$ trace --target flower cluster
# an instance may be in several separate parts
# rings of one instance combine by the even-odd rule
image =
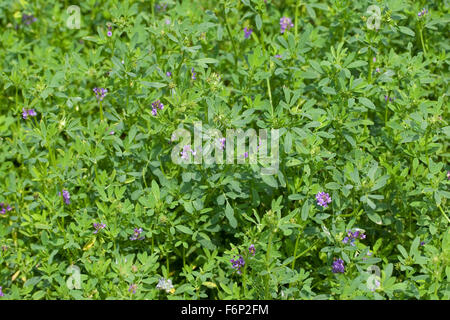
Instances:
[[[340,259],[335,260],[332,265],[332,272],[335,273],[344,273],[345,271],[344,262],[343,260],[339,258]]]
[[[253,255],[254,256],[256,251],[255,247],[252,243],[249,247],[249,253]]]
[[[158,100],[152,103],[152,111],[151,111],[153,116],[156,116],[157,114],[158,107],[161,110],[163,110],[164,106],[163,103],[160,102],[160,100]]]
[[[62,195],[65,203],[68,204],[70,204],[70,195],[69,191],[63,189],[62,191]],[[59,192],[58,195],[61,196],[61,192]]]
[[[245,261],[242,256],[239,256],[239,259],[230,259],[231,265],[232,263],[232,268],[236,269],[238,274],[241,274],[241,266],[242,268],[245,264]],[[236,258],[236,256],[235,256],[232,258]]]
[[[134,228],[134,232],[133,236],[130,237],[130,240],[134,241],[135,240],[143,240],[144,238],[144,236],[140,237],[140,235],[143,231],[143,229],[141,228]]]
[[[171,280],[170,279],[160,278],[158,284],[156,285],[156,289],[163,290],[164,290],[168,293],[173,293],[174,289],[174,287]]]
[[[0,214],[4,215],[7,212],[5,211],[10,211],[13,209],[9,206],[11,205],[7,205],[3,203],[0,203],[0,209],[1,207]]]
[[[194,67],[191,68],[192,77],[191,75],[192,80],[196,80],[196,72],[194,72]]]
[[[396,97],[392,98],[390,97],[386,95],[385,94],[384,98],[387,103],[388,99],[391,103],[395,98]]]
[[[24,24],[29,25],[34,22],[37,21],[37,18],[32,15],[23,14],[22,17],[22,23],[26,23]]]
[[[221,150],[224,150],[225,149],[226,139],[227,138],[219,138],[219,140],[220,146],[219,146]]]
[[[133,293],[134,294],[136,293],[137,285],[135,284],[131,284],[128,290],[128,291]]]
[[[108,29],[107,36],[110,37],[112,36],[112,28],[110,24],[108,24],[107,27]]]
[[[332,202],[331,198],[328,193],[322,192],[318,192],[316,195],[317,204],[320,206],[324,207],[324,208],[328,207],[328,204]]]
[[[189,159],[189,151],[194,156],[196,155],[196,151],[192,150],[190,145],[185,145],[182,150],[180,155],[182,159],[187,160]]]
[[[251,28],[249,28],[245,27],[244,30],[244,35],[245,39],[248,39],[251,35],[253,31]]]
[[[104,100],[102,99],[106,96],[107,90],[106,88],[94,88],[93,90],[96,95],[97,100],[102,101]]]
[[[24,120],[25,118],[25,121],[28,117],[29,116],[35,117],[37,114],[34,109],[27,109],[23,108],[22,111],[22,116]]]
[[[163,3],[164,4],[159,5],[161,4],[156,4],[155,7],[157,11],[165,11],[167,8],[167,4]]]
[[[102,223],[102,224],[93,223],[93,227],[95,228],[95,231],[92,233],[97,234],[99,230],[104,229],[106,226],[107,225]]]
[[[423,8],[422,11],[419,12],[418,15],[419,18],[424,16],[424,15],[428,13],[428,9]]]
[[[354,232],[350,231],[347,231],[347,236],[341,241],[345,244],[346,244],[350,241],[351,246],[355,246],[355,239],[361,239],[361,240],[366,238],[366,235],[358,230]]]
[[[293,27],[294,27],[294,25],[291,20],[291,19],[287,17],[284,17],[280,18],[280,25],[281,33],[283,34],[286,30],[287,28],[288,30]]]

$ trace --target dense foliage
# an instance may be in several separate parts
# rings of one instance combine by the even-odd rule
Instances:
[[[448,203],[450,182],[448,104],[449,72],[449,1],[253,0],[144,1],[88,0],[79,4],[80,26],[76,27],[77,9],[69,1],[2,0],[0,4],[1,111],[0,116],[0,297],[11,299],[450,299],[450,241]],[[215,128],[225,135],[226,129],[279,129],[279,167],[275,175],[261,175],[262,164],[176,164],[171,157],[176,142],[172,134],[179,127],[194,133],[194,122],[201,122],[204,130]]]

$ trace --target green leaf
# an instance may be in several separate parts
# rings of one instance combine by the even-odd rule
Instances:
[[[257,14],[255,17],[255,22],[258,30],[260,30],[262,26],[262,20],[260,14]]]
[[[183,233],[188,234],[190,235],[193,234],[193,231],[189,228],[185,226],[181,225],[178,225],[174,227]]]
[[[157,82],[153,82],[141,81],[141,84],[148,87],[158,88],[162,88],[167,86],[167,84]]]
[[[359,102],[368,108],[373,110],[375,109],[375,105],[368,99],[364,97],[360,97],[359,100]]]
[[[415,32],[414,31],[407,27],[401,26],[399,26],[400,33],[401,32],[405,34],[413,37],[415,36]]]
[[[237,226],[237,221],[234,216],[234,211],[233,209],[227,201],[226,209],[225,210],[225,214],[232,228],[236,228]]]
[[[277,188],[278,186],[277,180],[271,175],[261,175],[262,180],[268,185],[274,188]]]

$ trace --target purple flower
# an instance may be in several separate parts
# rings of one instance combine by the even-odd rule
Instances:
[[[323,207],[328,207],[328,204],[331,203],[331,199],[328,193],[322,192],[318,192],[316,195],[317,204]]]
[[[194,67],[192,67],[191,71],[192,75],[191,79],[192,77],[192,80],[196,80],[196,72],[194,72]]]
[[[221,145],[220,144],[220,149],[223,150],[225,149],[226,138],[221,138],[220,137],[219,142]]]
[[[167,73],[166,71],[166,76],[168,77],[172,77],[170,76],[172,75],[170,71],[168,71]]]
[[[283,57],[279,54],[278,54],[273,57],[280,59]]]
[[[256,251],[255,247],[252,243],[249,247],[249,253],[253,255],[254,256]]]
[[[250,34],[254,31],[250,28],[245,27],[244,30],[244,35],[245,39],[247,39],[252,35]]]
[[[419,245],[424,246],[425,244],[425,242],[423,241],[419,243],[421,244]]]
[[[68,204],[70,204],[70,195],[69,191],[63,189],[62,191],[62,195],[65,203]],[[61,196],[61,192],[59,192],[58,195]]]
[[[2,288],[0,285],[0,297],[3,297],[4,295],[3,290],[2,292]]]
[[[156,101],[152,103],[152,107],[153,109],[160,108],[158,109],[163,110],[164,106],[160,101],[161,100],[156,100]]]
[[[230,261],[232,265],[233,268],[236,269],[238,274],[241,274],[241,267],[245,265],[245,261],[242,256],[239,256],[239,259],[233,260],[235,259],[230,259]],[[232,257],[235,258],[236,258],[236,256]]]
[[[139,237],[142,232],[143,232],[142,228],[134,228],[134,232],[133,236],[130,237],[130,240],[134,241],[137,240],[143,240],[145,236]]]
[[[349,237],[346,237],[341,241],[345,244],[347,244],[349,240]]]
[[[95,228],[95,231],[92,233],[97,234],[99,230],[104,229],[106,226],[106,224],[101,224],[93,223],[93,227]]]
[[[107,90],[106,88],[94,88],[93,90],[96,95],[97,100],[102,101],[104,100],[102,99],[106,96]]]
[[[13,209],[9,206],[11,205],[7,205],[4,203],[0,203],[0,209],[1,207],[0,214],[3,215],[7,212],[5,211],[10,211]]]
[[[293,27],[294,27],[294,25],[291,20],[291,19],[287,17],[284,17],[280,18],[280,25],[281,33],[283,34],[286,30],[287,28],[288,30]]]
[[[112,32],[110,31],[108,31],[107,34],[108,37],[111,37],[112,36]]]
[[[245,152],[244,155],[244,159],[248,158],[249,155],[248,152]]]
[[[345,271],[344,262],[343,260],[339,258],[340,259],[335,260],[332,265],[332,272],[335,273],[344,273]]]
[[[447,177],[449,181],[450,179],[450,171],[447,171]]]
[[[128,290],[128,291],[133,293],[134,294],[136,293],[137,285],[135,284],[131,284]]]
[[[192,150],[190,145],[185,145],[183,148],[183,149],[180,154],[181,158],[185,160],[188,160],[189,158],[189,152],[193,154],[195,157],[196,153],[196,152]]]
[[[376,61],[376,57],[373,57],[373,61],[375,64]]]
[[[26,24],[27,25],[29,25],[34,22],[37,21],[37,18],[36,18],[32,15],[23,14],[22,17],[22,22]]]
[[[377,73],[381,72],[380,71],[379,67],[377,67],[376,70]]]
[[[37,114],[35,110],[34,109],[30,109],[28,110],[24,108],[22,110],[22,116],[24,120],[25,118],[25,121],[28,117],[29,116],[35,117]]]

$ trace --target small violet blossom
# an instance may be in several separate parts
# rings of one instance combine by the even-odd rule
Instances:
[[[366,238],[366,235],[358,230],[354,232],[350,231],[347,231],[347,236],[341,241],[345,244],[347,244],[350,240],[350,245],[355,246],[355,239],[361,239],[361,240]]]
[[[236,269],[238,274],[241,274],[241,266],[242,268],[245,264],[245,261],[242,256],[239,256],[239,259],[230,259],[231,265],[232,263],[232,268]],[[236,258],[235,256],[232,258]]]
[[[244,30],[244,35],[245,39],[248,39],[251,35],[253,31],[251,28],[249,28],[245,27]]]
[[[343,260],[339,258],[340,259],[335,260],[332,265],[332,272],[335,273],[344,273],[345,271],[344,262]]]
[[[106,88],[94,88],[93,90],[95,94],[98,101],[103,101],[104,97],[105,97],[107,92],[108,92]]]
[[[134,294],[136,293],[137,285],[135,284],[131,284],[128,290],[128,291],[133,293]]]
[[[68,204],[70,204],[70,195],[69,191],[63,189],[62,191],[62,195],[65,203]],[[61,192],[59,192],[58,195],[61,196]]]
[[[1,207],[0,214],[3,215],[6,213],[6,211],[10,211],[13,209],[10,206],[10,205],[4,203],[0,203],[0,209]]]
[[[95,231],[92,233],[97,234],[102,228],[103,230],[106,226],[106,224],[101,224],[93,223],[93,227],[95,228]]]
[[[253,255],[254,257],[256,250],[254,244],[251,244],[249,247],[249,253]]]
[[[291,20],[291,19],[287,17],[284,17],[280,18],[280,30],[282,34],[288,29],[288,30],[293,27],[294,27],[294,25]]]
[[[28,116],[35,117],[37,114],[35,110],[33,109],[27,109],[23,108],[22,111],[22,115],[23,119],[27,120]]]
[[[23,14],[22,17],[22,22],[26,24],[26,25],[30,25],[32,23],[37,21],[37,18],[32,15]]]
[[[140,237],[140,235],[143,231],[143,229],[141,228],[134,228],[134,232],[133,236],[130,237],[130,240],[134,241],[137,240],[143,240],[144,238],[144,236]]]
[[[316,195],[317,204],[320,206],[324,207],[324,208],[328,207],[328,204],[332,202],[331,198],[328,193],[322,192],[318,192]]]

